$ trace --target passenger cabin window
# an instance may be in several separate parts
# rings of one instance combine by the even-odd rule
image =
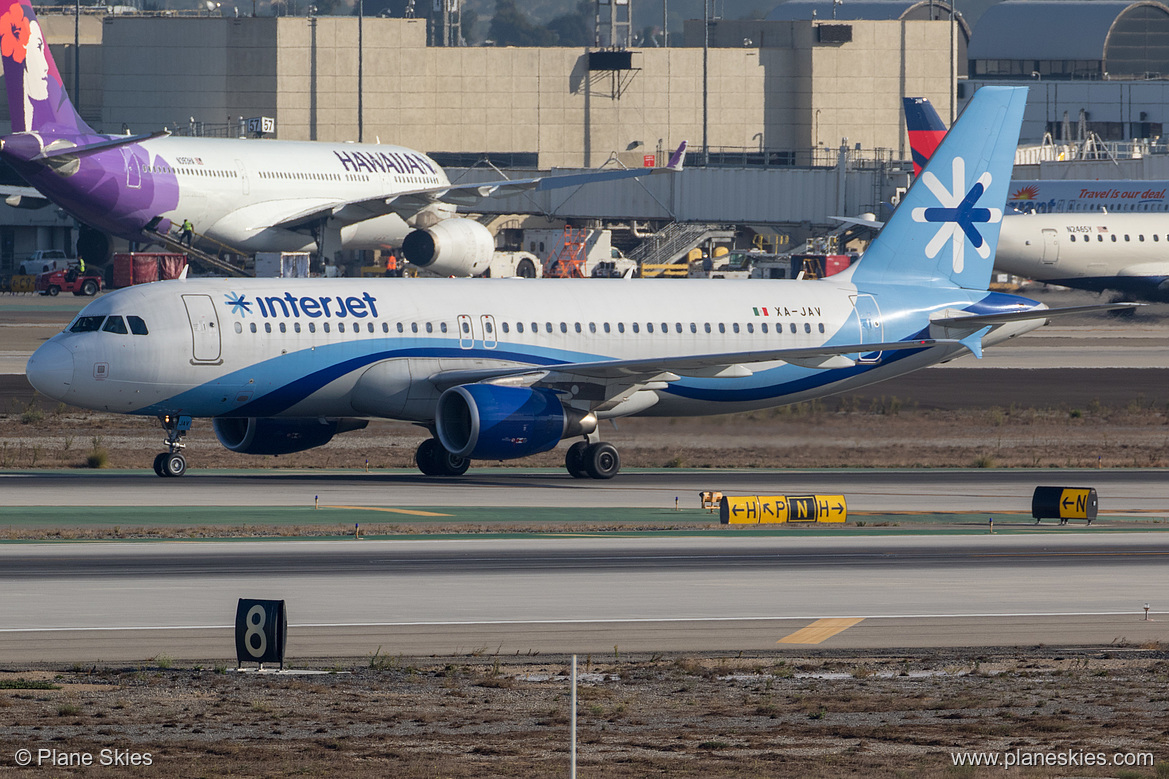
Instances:
[[[69,332],[77,333],[88,332],[92,332],[100,330],[105,317],[103,316],[84,316],[78,318],[69,329]]]
[[[448,327],[446,322],[442,322],[441,324],[440,322],[440,329],[442,333],[447,333],[448,331]],[[371,327],[372,329],[372,324]]]
[[[266,333],[270,333],[272,332],[271,323],[265,322],[264,324],[264,328]]]
[[[344,322],[339,322],[338,325],[338,332],[340,333],[344,333],[345,331],[345,326]]]
[[[811,327],[810,323],[805,323],[804,325],[804,329],[805,333],[810,333],[811,331]]]
[[[403,333],[404,331],[404,325],[402,322],[398,322],[397,325],[397,332],[399,333]]]
[[[243,330],[242,323],[238,322],[235,322],[234,327],[236,333],[238,334],[242,333]]]
[[[740,332],[740,326],[738,323],[734,323],[733,322],[732,327],[734,333],[737,334]]]
[[[249,328],[251,333],[256,333],[257,331],[257,327],[256,323],[250,323]]]
[[[143,319],[137,316],[127,316],[127,320],[131,333],[137,335],[148,335],[148,329]]]
[[[505,334],[509,333],[509,325],[506,321],[501,323],[503,333]]]
[[[109,316],[101,330],[105,332],[120,334],[129,334],[124,319],[120,316]]]
[[[763,334],[767,334],[769,332],[767,323],[761,323],[761,331]]]
[[[311,333],[315,333],[316,331],[315,323],[309,321],[308,326],[308,331]]]
[[[619,333],[624,333],[625,331],[624,323],[618,323],[617,325],[617,329]]]
[[[411,325],[411,329],[412,333],[416,333],[415,334],[419,332],[418,324],[416,322],[412,322]]]
[[[521,322],[517,322],[516,326],[517,332],[521,334],[524,333],[524,324]]]
[[[720,334],[725,334],[726,330],[725,323],[719,323],[718,327]]]

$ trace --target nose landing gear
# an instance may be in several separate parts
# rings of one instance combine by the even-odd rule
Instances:
[[[159,419],[167,433],[166,444],[169,451],[157,454],[152,465],[157,476],[163,477],[176,477],[184,475],[187,469],[187,464],[184,456],[181,451],[185,446],[182,440],[190,429],[192,418],[188,416],[161,415]]]

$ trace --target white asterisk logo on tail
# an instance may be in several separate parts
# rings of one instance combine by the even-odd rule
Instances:
[[[932,171],[927,170],[922,175],[923,182],[939,201],[941,207],[915,208],[911,214],[915,222],[936,222],[941,224],[926,248],[928,258],[934,259],[949,239],[952,246],[953,269],[955,273],[962,273],[964,266],[963,256],[965,243],[967,237],[981,257],[985,259],[990,256],[990,247],[976,227],[976,223],[999,223],[1002,218],[1002,210],[998,208],[982,208],[974,206],[992,182],[990,171],[983,172],[970,189],[966,190],[965,161],[960,157],[954,157],[952,164],[952,189],[947,189]]]

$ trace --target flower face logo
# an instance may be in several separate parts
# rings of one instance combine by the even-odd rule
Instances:
[[[12,58],[14,62],[19,64],[24,62],[28,43],[30,38],[30,23],[21,4],[17,3],[12,5],[9,9],[0,19],[0,55],[6,58]]]
[[[231,313],[237,315],[245,315],[251,313],[251,303],[247,301],[245,295],[234,293],[229,293],[225,295],[227,304],[231,307]]]
[[[964,266],[963,252],[966,238],[984,260],[990,256],[990,248],[976,228],[975,223],[999,223],[1002,218],[1002,210],[974,207],[992,181],[989,171],[983,173],[970,189],[966,191],[964,158],[955,157],[952,163],[952,189],[947,189],[933,173],[927,170],[921,177],[925,184],[938,200],[942,207],[926,208],[915,208],[912,213],[913,221],[941,223],[937,231],[926,247],[926,255],[933,260],[949,239],[952,246],[953,269],[955,273],[962,273]]]

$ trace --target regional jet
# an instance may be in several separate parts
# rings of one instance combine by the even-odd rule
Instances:
[[[1100,292],[1112,290],[1127,298],[1160,301],[1169,300],[1169,262],[1165,257],[1169,244],[1169,181],[1097,180],[1026,181],[1011,181],[995,264],[1000,271],[1050,284]],[[915,168],[929,158],[946,129],[926,98],[903,98]]]
[[[686,144],[681,144],[665,168],[602,170],[558,176],[452,185],[442,168],[422,152],[394,145],[169,137],[166,133],[131,136],[99,135],[80,118],[68,97],[29,0],[0,0],[4,13],[0,31],[3,65],[13,132],[0,140],[0,154],[32,187],[5,187],[9,204],[28,205],[49,200],[88,226],[132,241],[153,242],[186,219],[213,251],[225,246],[246,254],[261,251],[317,251],[327,257],[337,250],[400,247],[405,258],[440,275],[475,276],[487,269],[494,250],[494,237],[480,222],[455,216],[457,205],[469,206],[489,196],[506,196],[525,191],[573,187],[593,181],[631,178],[680,168]]]
[[[159,418],[167,432],[167,449],[154,460],[159,476],[179,476],[187,470],[182,443],[195,418],[210,418],[218,440],[232,452],[278,454],[311,449],[374,418],[409,420],[432,432],[415,453],[418,467],[425,475],[461,475],[473,460],[510,460],[550,450],[568,439],[565,467],[574,478],[610,479],[620,470],[620,453],[600,438],[600,422],[632,415],[692,416],[762,409],[844,392],[973,353],[1040,326],[1050,317],[1084,308],[1053,310],[1027,298],[987,291],[1027,89],[983,87],[861,260],[842,273],[820,280],[697,280],[670,282],[648,279],[523,280],[517,279],[238,279],[165,281],[117,290],[87,305],[67,328],[40,347],[27,363],[27,377],[39,392],[73,406]]]

